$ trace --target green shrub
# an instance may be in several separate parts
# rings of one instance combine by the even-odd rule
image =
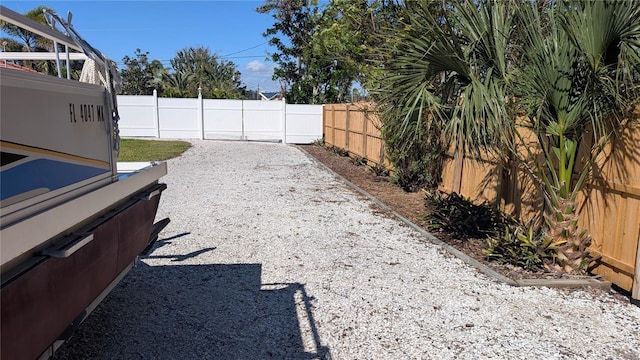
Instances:
[[[390,153],[390,159],[394,166],[395,171],[394,173],[393,182],[407,192],[415,192],[422,188],[427,188],[431,189],[436,188],[441,181],[441,157],[437,154],[428,153],[418,154],[410,154],[399,151]]]
[[[357,166],[366,166],[367,164],[367,159],[363,157],[356,155],[354,155],[350,157],[350,162],[353,164]]]
[[[394,111],[388,111],[380,113],[383,124],[380,130],[385,143],[386,154],[394,167],[394,174],[393,181],[407,192],[414,192],[422,188],[433,189],[440,184],[444,157],[444,151],[441,143],[440,130],[436,125],[423,119],[420,122],[416,113],[409,122],[404,122],[405,117]]]
[[[348,157],[349,156],[349,152],[346,150],[342,148],[338,147],[334,145],[332,145],[329,147],[329,151],[333,154],[344,157]]]
[[[540,228],[535,228],[532,221],[526,226],[521,225],[511,226],[505,226],[504,231],[500,236],[487,239],[487,246],[483,251],[487,259],[493,261],[504,264],[510,264],[515,266],[519,266],[527,270],[534,271],[541,270],[546,262],[552,262],[557,254],[558,248],[564,242],[553,242],[551,237],[547,236]]]
[[[390,175],[390,171],[383,165],[378,163],[375,163],[375,165],[370,166],[369,169],[376,177],[386,177]]]
[[[427,213],[423,218],[427,223],[428,230],[441,230],[461,239],[476,238],[485,238],[497,235],[502,227],[509,221],[496,209],[486,204],[478,205],[474,204],[468,199],[463,197],[456,193],[445,194],[439,190],[426,191],[425,202]]]

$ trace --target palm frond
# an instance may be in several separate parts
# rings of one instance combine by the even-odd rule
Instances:
[[[590,1],[569,2],[569,6],[577,7],[581,11],[565,11],[559,16],[559,20],[572,43],[585,60],[586,68],[584,76],[591,76],[590,87],[585,91],[599,96],[588,96],[591,100],[590,110],[597,117],[592,117],[591,121],[598,120],[592,127],[601,136],[607,136],[603,129],[617,128],[616,124],[607,124],[600,121],[618,121],[622,112],[629,109],[633,102],[637,102],[639,85],[633,78],[634,73],[640,64],[640,3],[632,0],[610,1]]]
[[[505,135],[511,127],[505,104],[508,66],[506,53],[512,28],[513,2],[484,2],[477,5],[472,2],[461,2],[452,7],[455,11],[443,12],[431,11],[437,2],[413,3],[406,19],[406,23],[400,32],[394,33],[393,51],[398,54],[385,64],[385,85],[381,90],[380,99],[400,111],[405,122],[414,121],[421,122],[425,116],[441,125],[445,142],[460,145],[462,150],[477,155],[501,146],[499,140],[510,138]],[[432,14],[444,14],[439,18]]]

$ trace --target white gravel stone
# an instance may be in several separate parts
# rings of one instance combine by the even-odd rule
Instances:
[[[563,291],[545,288],[516,288],[494,281],[429,242],[401,222],[381,214],[370,201],[357,194],[295,148],[279,144],[238,142],[192,141],[194,146],[181,157],[169,161],[169,174],[162,179],[169,187],[163,194],[157,218],[172,218],[151,254],[140,261],[55,356],[60,359],[262,359],[266,358],[299,359],[327,358],[340,359],[640,359],[640,308],[609,296],[585,291]]]

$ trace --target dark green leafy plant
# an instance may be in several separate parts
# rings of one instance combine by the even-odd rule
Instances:
[[[553,263],[558,253],[559,247],[563,245],[566,241],[561,241],[553,242],[552,238],[548,236],[539,228],[536,228],[531,221],[527,226],[520,225],[512,226],[505,226],[504,231],[500,236],[494,237],[487,239],[487,245],[483,252],[488,260],[495,261],[502,264],[509,264],[521,267],[530,271],[536,271],[541,270],[548,264]]]
[[[366,166],[367,164],[367,159],[363,157],[356,155],[354,155],[350,157],[350,159],[351,163],[357,166]]]
[[[406,150],[398,149],[390,149],[390,158],[394,166],[395,170],[393,182],[409,193],[417,191],[421,188],[427,188],[434,189],[441,181],[441,176],[443,156],[441,150],[437,148],[430,148],[426,146],[420,146],[420,148],[414,148]]]
[[[390,172],[384,165],[376,163],[375,164],[369,167],[369,169],[375,176],[380,177],[386,177],[390,175]]]
[[[427,213],[423,218],[427,223],[428,230],[438,230],[446,232],[460,239],[477,238],[483,238],[495,236],[500,232],[500,230],[508,221],[498,210],[486,204],[478,205],[472,203],[470,199],[463,197],[456,193],[446,194],[440,191],[426,191],[425,204],[427,209]]]
[[[330,152],[331,153],[340,156],[344,157],[348,157],[349,156],[349,152],[346,150],[342,148],[332,145],[328,148]]]

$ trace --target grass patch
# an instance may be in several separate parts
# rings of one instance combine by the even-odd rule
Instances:
[[[138,139],[121,139],[120,144],[120,151],[118,161],[124,162],[147,161],[157,161],[166,160],[178,156],[191,147],[190,143],[183,141],[146,140]]]

